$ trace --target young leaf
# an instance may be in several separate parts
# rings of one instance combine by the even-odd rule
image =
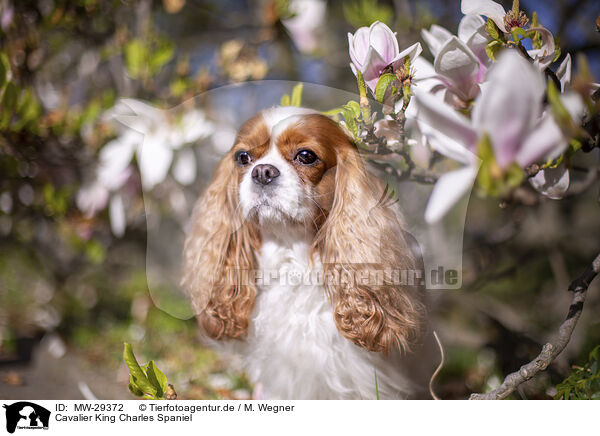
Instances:
[[[553,81],[549,81],[547,88],[547,97],[553,112],[555,116],[561,125],[569,124],[571,120],[570,114],[569,113],[563,104],[560,97],[560,93]]]
[[[144,395],[142,391],[137,387],[134,377],[130,375],[130,381],[128,387],[130,391],[131,392],[136,396],[140,397]]]
[[[156,72],[172,59],[174,54],[174,48],[172,43],[167,40],[163,40],[160,44],[156,49],[152,51],[149,61],[149,68],[151,72]]]
[[[134,39],[127,43],[124,50],[126,67],[128,72],[132,78],[138,78],[141,76],[148,57],[148,50],[144,43],[138,39]]]
[[[488,43],[485,48],[486,53],[491,60],[495,62],[496,60],[496,55],[501,48],[502,48],[502,44],[499,42],[495,40],[493,40]]]
[[[375,96],[378,102],[383,102],[385,95],[386,91],[391,83],[397,80],[396,76],[390,73],[386,73],[379,77],[376,87],[375,92]]]
[[[351,116],[356,119],[358,119],[359,118],[361,113],[360,106],[356,101],[350,100],[347,104],[343,106],[344,109],[350,112]]]
[[[124,343],[124,348],[123,357],[137,388],[147,394],[157,397],[157,390],[152,384],[138,363],[133,352],[131,345],[128,343]]]
[[[301,105],[303,88],[303,84],[301,83],[297,83],[299,84],[295,85],[292,91],[290,105],[300,107]]]
[[[4,84],[8,82],[10,78],[10,64],[8,60],[8,58],[5,53],[1,52],[0,55],[0,90],[4,85]]]
[[[10,112],[15,108],[17,100],[18,94],[17,87],[12,82],[8,82],[5,89],[4,93],[2,97],[2,107],[4,111]]]
[[[486,28],[489,34],[493,40],[501,41],[500,33],[501,33],[499,28],[497,26],[493,20],[488,18],[486,25]]]
[[[154,361],[149,361],[143,368],[146,372],[147,377],[150,382],[157,390],[157,397],[162,399],[167,388],[167,379],[164,373],[155,365]]]
[[[522,39],[524,39],[528,37],[528,33],[522,28],[520,27],[516,27],[511,30],[511,35],[513,39],[514,42],[518,42]]]
[[[290,106],[290,97],[288,94],[284,94],[281,99],[281,105],[284,106]]]

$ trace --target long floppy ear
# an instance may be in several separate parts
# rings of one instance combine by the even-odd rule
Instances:
[[[349,143],[338,150],[335,195],[330,212],[316,239],[324,264],[325,284],[333,304],[335,322],[340,332],[348,339],[370,351],[380,351],[387,354],[394,349],[408,351],[412,342],[418,338],[425,312],[422,287],[410,279],[418,266],[384,185],[367,172],[355,146]],[[420,277],[415,280],[420,283]]]
[[[195,206],[189,233],[185,241],[182,284],[189,293],[200,324],[210,338],[214,339],[231,338],[242,338],[246,335],[250,316],[253,309],[256,295],[256,288],[251,279],[255,261],[253,252],[258,245],[258,235],[254,227],[242,218],[238,205],[238,182],[234,165],[234,160],[230,151],[218,165],[212,182]]]

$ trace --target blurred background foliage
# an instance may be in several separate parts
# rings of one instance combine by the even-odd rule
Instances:
[[[179,320],[154,307],[148,294],[145,268],[146,232],[140,175],[134,172],[128,180],[127,230],[118,238],[111,229],[108,209],[86,214],[77,207],[77,193],[92,176],[101,148],[118,134],[103,116],[123,96],[145,100],[166,110],[207,90],[248,80],[279,79],[318,83],[355,92],[356,83],[348,65],[347,33],[380,19],[397,32],[401,47],[420,39],[420,30],[436,23],[454,31],[461,16],[459,1],[368,0],[328,1],[324,10],[308,21],[300,21],[292,3],[285,0],[73,0],[0,0],[0,398],[81,398],[88,387],[101,398],[131,398],[127,390],[128,373],[121,360],[122,342],[131,342],[141,361],[155,360],[183,398],[247,398],[252,390],[234,362],[225,362],[199,345],[195,320]],[[466,398],[470,392],[496,387],[505,375],[533,357],[566,314],[569,298],[567,285],[593,257],[599,245],[598,184],[593,185],[577,198],[501,204],[491,199],[471,198],[465,232],[464,289],[435,295],[434,318],[448,355],[436,389],[442,398]],[[597,384],[598,350],[588,356],[600,340],[600,291],[595,283],[576,334],[566,351],[543,375],[523,386],[514,398],[584,397]],[[600,76],[600,34],[595,30],[598,2],[581,0],[521,1],[526,12],[537,11],[541,22],[558,37],[564,53],[585,52],[597,80]],[[594,381],[590,388],[579,380],[593,373]]]

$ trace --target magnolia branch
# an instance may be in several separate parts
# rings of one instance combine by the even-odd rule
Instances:
[[[553,362],[566,346],[570,340],[575,327],[581,315],[587,292],[590,284],[600,271],[600,255],[599,253],[583,274],[572,282],[569,287],[569,291],[573,293],[573,296],[566,319],[561,325],[557,336],[554,340],[550,341],[544,345],[539,355],[532,361],[524,365],[516,372],[509,374],[498,388],[488,393],[475,393],[470,396],[470,400],[490,400],[503,399],[516,390],[519,385],[532,378],[538,373],[546,369]]]

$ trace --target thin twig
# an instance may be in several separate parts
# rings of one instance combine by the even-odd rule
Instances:
[[[532,361],[524,365],[516,372],[512,373],[507,376],[499,387],[488,393],[474,393],[469,398],[473,400],[485,400],[504,399],[514,391],[520,385],[548,367],[564,349],[570,340],[574,329],[581,315],[588,288],[593,279],[597,276],[600,271],[600,254],[598,254],[592,263],[588,267],[584,273],[570,284],[569,291],[573,292],[573,296],[566,319],[561,325],[557,336],[554,340],[549,342],[544,345],[540,354]]]

